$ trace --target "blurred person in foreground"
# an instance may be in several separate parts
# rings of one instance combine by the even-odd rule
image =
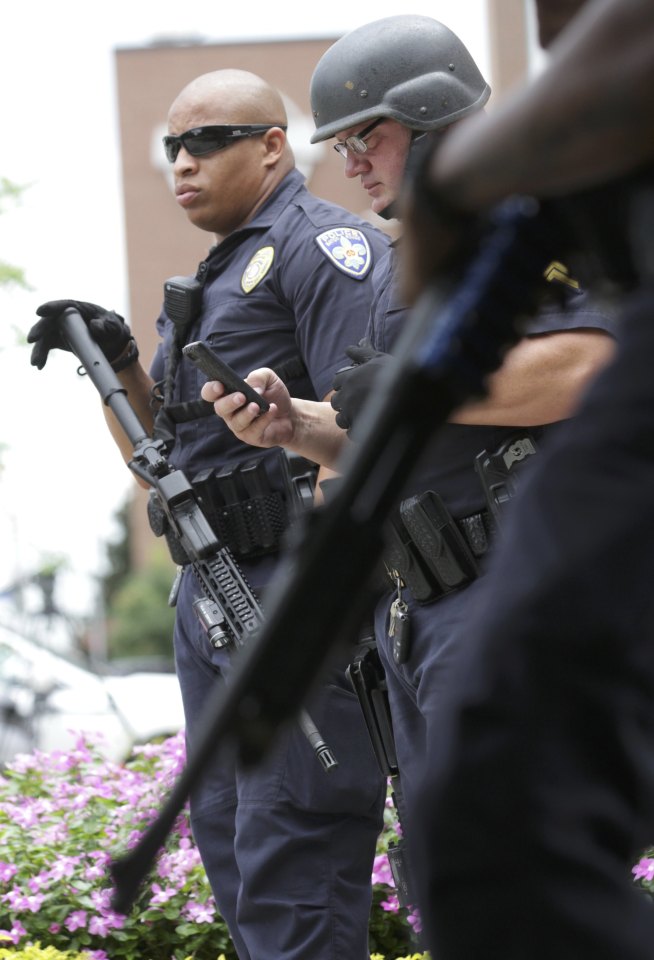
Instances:
[[[640,851],[654,840],[654,600],[650,584],[654,561],[654,194],[654,5],[648,0],[536,0],[541,41],[549,50],[549,63],[538,79],[508,95],[492,114],[464,121],[432,156],[405,195],[405,289],[412,302],[429,286],[441,283],[491,208],[511,194],[532,195],[566,227],[569,257],[584,284],[618,304],[618,349],[614,360],[596,380],[576,415],[551,439],[513,511],[466,624],[440,729],[426,761],[418,823],[419,898],[428,946],[439,960],[587,960],[650,960],[654,920],[652,904],[632,886],[631,868]]]

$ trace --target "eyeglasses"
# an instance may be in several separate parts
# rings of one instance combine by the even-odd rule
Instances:
[[[278,127],[285,131],[287,126],[280,124],[243,124],[241,125],[216,125],[202,126],[188,130],[179,135],[168,135],[163,138],[163,143],[167,159],[170,163],[174,163],[182,146],[193,157],[206,155],[223,149],[233,143],[244,138],[261,135],[274,127]]]
[[[365,138],[380,124],[387,118],[381,117],[375,120],[357,134],[344,138],[346,139],[333,144],[334,150],[346,159],[349,152],[360,155],[367,153],[368,147]]]

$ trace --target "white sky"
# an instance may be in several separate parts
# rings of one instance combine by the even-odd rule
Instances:
[[[202,0],[180,5],[179,0],[117,0],[103,5],[80,0],[20,0],[6,13],[0,34],[1,176],[29,187],[18,207],[7,207],[0,217],[0,260],[25,268],[31,291],[0,291],[0,443],[5,444],[0,475],[0,589],[54,555],[68,557],[69,572],[62,581],[61,603],[71,614],[89,611],[94,593],[92,577],[104,569],[104,542],[115,533],[112,517],[134,482],[105,431],[97,393],[90,382],[75,375],[75,358],[60,351],[52,355],[42,373],[29,365],[29,347],[16,345],[16,330],[24,336],[34,322],[36,306],[47,300],[64,297],[89,300],[128,314],[113,56],[116,47],[144,45],[156,36],[193,35],[215,42],[274,38],[336,36],[373,19],[403,13],[424,14],[443,21],[462,37],[484,74],[489,77],[485,0],[416,0],[411,6],[380,0],[373,5],[305,4],[300,7],[260,0],[239,4]]]

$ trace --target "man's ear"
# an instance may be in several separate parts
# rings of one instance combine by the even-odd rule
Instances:
[[[279,127],[274,127],[264,133],[263,139],[266,151],[265,163],[272,165],[278,162],[284,152],[287,142],[286,133]]]

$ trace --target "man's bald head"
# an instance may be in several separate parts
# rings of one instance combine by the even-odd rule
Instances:
[[[169,110],[168,121],[169,136],[175,143],[173,166],[176,196],[193,224],[222,238],[250,220],[294,167],[293,153],[285,134],[287,116],[280,93],[260,77],[247,71],[229,69],[211,72],[197,77],[180,92]],[[192,149],[185,134],[201,135],[201,128],[209,128],[209,142],[199,152]],[[221,126],[227,128],[225,137],[220,135]]]
[[[287,115],[280,93],[260,77],[247,71],[231,69],[226,69],[203,74],[189,83],[176,98],[169,111],[169,119],[191,107],[196,107],[201,104],[214,113],[213,123],[267,124],[285,126],[287,122]]]

